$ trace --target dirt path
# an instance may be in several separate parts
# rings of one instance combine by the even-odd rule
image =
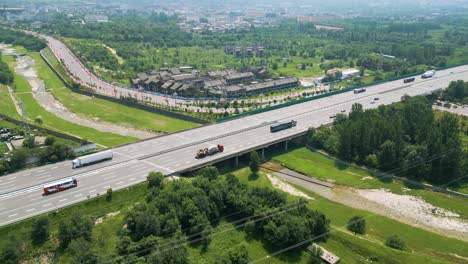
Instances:
[[[34,67],[35,62],[30,56],[21,56],[17,58],[17,65],[15,68],[16,73],[23,77],[28,81],[32,88],[32,92],[33,96],[42,107],[60,118],[79,125],[90,127],[103,132],[109,132],[126,136],[131,136],[139,138],[147,138],[156,136],[158,134],[129,127],[117,125],[106,122],[97,122],[94,120],[77,115],[69,110],[59,101],[54,98],[46,89],[44,81],[37,77]],[[11,50],[7,48],[4,44],[0,49],[7,50],[12,56]]]
[[[273,174],[276,176],[288,182],[302,187],[330,200],[353,208],[360,209],[375,213],[407,224],[461,240],[468,241],[468,222],[461,219],[459,215],[444,209],[436,207],[415,196],[395,194],[384,190],[367,190],[335,185],[331,187],[307,181],[310,177],[296,173],[292,174],[290,170],[285,169]],[[316,180],[320,183],[322,181]]]

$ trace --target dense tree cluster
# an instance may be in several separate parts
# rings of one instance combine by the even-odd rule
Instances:
[[[53,137],[47,137],[45,141],[45,146],[39,147],[35,144],[35,140],[33,136],[27,136],[23,142],[23,148],[12,151],[9,155],[7,159],[0,159],[0,174],[7,172],[15,171],[24,167],[25,167],[27,159],[30,157],[39,157],[39,164],[53,163],[64,160],[69,159],[73,159],[76,155],[72,148],[62,143],[56,142]]]
[[[266,47],[265,58],[239,59],[240,60],[228,59],[222,55],[214,56],[219,60],[212,64],[241,68],[251,66],[266,65],[276,71],[282,63],[284,67],[290,62],[280,61],[285,58],[321,58],[321,68],[325,70],[337,67],[361,67],[375,71],[384,71],[386,75],[379,78],[390,77],[425,70],[428,66],[439,67],[446,66],[449,59],[453,59],[456,50],[466,44],[466,30],[455,26],[455,22],[445,18],[435,21],[409,21],[404,19],[391,21],[379,20],[368,18],[334,21],[343,26],[345,30],[320,30],[310,23],[298,23],[294,20],[285,20],[276,27],[264,28],[253,28],[249,30],[233,30],[220,34],[211,32],[199,33],[185,33],[176,26],[176,18],[155,14],[148,16],[127,15],[111,16],[111,23],[81,24],[73,23],[63,16],[46,26],[46,31],[58,33],[62,36],[76,39],[97,40],[116,49],[118,55],[126,61],[120,65],[115,63],[115,59],[99,44],[76,44],[75,51],[96,65],[110,69],[120,69],[113,78],[120,80],[134,78],[135,73],[169,65],[189,64],[201,70],[206,70],[206,63],[214,58],[199,58],[195,61],[179,55],[179,50],[167,51],[171,48],[177,49],[185,47],[199,48],[203,50],[221,50],[226,46],[244,45],[248,43],[258,43]],[[444,37],[436,37],[431,34],[431,30],[444,30]],[[93,55],[90,46],[103,52]],[[392,59],[383,57],[383,53],[397,57]],[[457,58],[459,62],[468,58]]]
[[[12,84],[14,80],[14,76],[13,73],[5,62],[2,61],[1,56],[1,52],[0,54],[0,84],[3,84],[7,85]]]
[[[265,188],[257,188],[249,187],[239,182],[235,176],[219,177],[216,167],[208,167],[200,171],[199,175],[190,182],[183,180],[161,183],[159,172],[149,175],[151,187],[145,203],[135,205],[125,218],[127,231],[122,237],[118,247],[118,252],[127,261],[138,259],[150,261],[157,258],[162,263],[186,263],[187,252],[183,243],[190,242],[198,242],[208,247],[212,236],[216,236],[216,229],[222,216],[230,215],[225,219],[262,237],[264,241],[273,247],[285,247],[316,236],[326,234],[317,240],[325,240],[329,225],[329,221],[319,212],[309,209],[304,201],[291,204],[287,202],[284,194]],[[234,248],[227,256],[220,257],[218,263],[247,263],[249,258],[245,247]]]
[[[37,38],[29,34],[24,33],[19,31],[14,31],[9,29],[3,28],[0,27],[0,42],[2,42],[8,44],[17,45],[22,46],[29,50],[34,51],[39,51],[47,46],[45,41]]]
[[[464,82],[463,80],[460,80],[456,81],[452,81],[449,85],[447,89],[445,89],[441,97],[445,100],[457,102],[461,102],[464,104],[468,104],[468,82]]]
[[[341,115],[336,116],[333,127],[322,127],[318,129],[310,129],[308,138],[311,145],[318,148],[323,148],[345,160],[360,163],[392,173],[399,174],[435,182],[446,182],[462,174],[464,159],[460,136],[460,130],[457,117],[450,114],[444,114],[439,118],[435,118],[429,101],[423,97],[404,97],[401,103],[388,106],[380,106],[376,109],[363,110],[361,104],[354,104],[349,116]]]

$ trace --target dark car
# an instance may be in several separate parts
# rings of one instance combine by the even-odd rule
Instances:
[[[404,83],[409,83],[415,81],[415,77],[412,77],[404,79]]]

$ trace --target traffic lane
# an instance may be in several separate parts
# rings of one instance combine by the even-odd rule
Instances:
[[[52,164],[21,171],[11,174],[7,174],[7,176],[0,177],[0,194],[2,194],[39,184],[43,184],[78,174],[84,173],[105,167],[117,164],[129,159],[125,156],[116,152],[112,160],[105,161],[90,165],[74,169],[72,169],[71,160],[69,160]]]
[[[149,172],[155,171],[155,167],[143,162],[139,162],[113,172],[113,174],[108,174],[100,176],[81,178],[78,182],[78,187],[53,194],[45,196],[42,195],[42,188],[34,191],[10,198],[1,203],[4,205],[0,211],[0,225],[2,225],[48,211],[57,209],[65,206],[71,204],[94,197],[105,194],[108,188],[115,190],[124,188],[145,181]]]
[[[244,151],[253,147],[265,145],[272,141],[286,138],[298,133],[306,131],[310,127],[318,127],[322,125],[330,124],[334,120],[331,116],[341,112],[344,108],[348,114],[351,109],[352,105],[356,101],[346,103],[330,108],[325,108],[320,111],[300,115],[296,116],[297,126],[274,133],[271,133],[268,126],[250,130],[242,134],[242,137],[234,136],[225,137],[217,141],[208,142],[204,144],[198,144],[191,147],[178,150],[168,153],[162,154],[146,160],[159,164],[163,164],[167,168],[175,171],[189,168],[223,156],[227,156],[237,152]],[[383,104],[390,104],[400,99],[403,93],[395,94],[381,100],[375,101],[373,95],[362,98],[357,102],[362,104],[366,108],[373,108]],[[202,159],[195,159],[195,155],[198,149],[204,148],[215,144],[220,144],[224,146],[224,152],[211,156],[206,157]],[[371,105],[370,100],[375,102]]]

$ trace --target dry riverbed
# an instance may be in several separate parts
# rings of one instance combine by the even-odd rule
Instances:
[[[16,60],[18,65],[15,68],[16,73],[26,79],[32,88],[32,94],[35,99],[43,108],[59,117],[60,118],[79,125],[90,127],[103,132],[108,132],[121,135],[135,137],[143,139],[157,136],[158,134],[148,131],[136,129],[131,127],[123,126],[101,121],[95,120],[78,115],[69,110],[48,91],[43,80],[38,77],[34,67],[35,63],[34,59],[26,55],[22,56],[18,56]],[[0,49],[4,55],[17,55],[11,47],[0,43]],[[64,86],[63,89],[67,89]]]

